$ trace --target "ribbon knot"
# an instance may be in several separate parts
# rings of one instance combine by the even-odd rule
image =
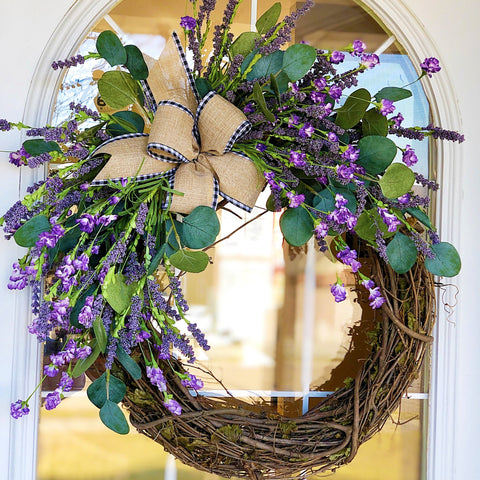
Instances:
[[[147,98],[156,110],[150,133],[127,134],[112,138],[95,150],[94,154],[105,153],[110,154],[110,158],[94,180],[93,184],[106,184],[110,180],[119,180],[123,178],[135,178],[140,181],[159,176],[167,178],[171,188],[184,194],[171,196],[170,211],[187,214],[200,204],[216,208],[219,196],[247,211],[252,209],[265,182],[254,164],[246,155],[230,152],[234,144],[251,127],[243,112],[221,96],[212,91],[200,100],[178,36],[174,33],[158,60],[148,60],[150,73],[144,88]]]

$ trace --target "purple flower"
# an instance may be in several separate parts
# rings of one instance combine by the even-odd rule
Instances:
[[[180,415],[182,411],[182,409],[179,403],[175,400],[171,398],[164,402],[163,401],[163,405],[174,415]]]
[[[165,391],[167,390],[167,386],[165,378],[161,369],[157,367],[155,367],[147,366],[146,368],[147,376],[152,384],[158,387],[160,391]]]
[[[196,21],[193,17],[187,16],[183,16],[182,18],[181,16],[180,26],[186,30],[189,31],[194,30],[196,26]]]
[[[46,396],[45,403],[45,407],[47,410],[51,410],[55,408],[59,405],[61,401],[60,392],[56,390],[55,391],[50,393]]]
[[[77,270],[86,271],[88,270],[89,262],[89,257],[84,253],[82,253],[79,258],[74,259],[72,263],[73,267]]]
[[[83,214],[82,214],[80,218],[75,221],[79,224],[79,226],[80,230],[87,233],[92,233],[95,227],[95,218],[91,215],[87,213]]]
[[[388,232],[394,232],[397,230],[397,226],[401,225],[402,222],[398,219],[396,215],[389,213],[387,209],[378,207],[377,210],[379,214],[388,228]]]
[[[85,346],[83,347],[77,348],[76,353],[76,357],[79,359],[86,359],[91,354],[92,350],[90,346]]]
[[[304,202],[305,198],[306,197],[302,194],[298,194],[297,196],[294,192],[287,192],[286,195],[289,200],[290,200],[289,207],[292,208],[296,208],[300,206]]]
[[[414,165],[418,162],[418,158],[415,153],[414,149],[412,149],[410,145],[406,145],[406,148],[402,156],[402,161],[409,167],[413,166]]]
[[[400,113],[399,112],[396,116],[392,117],[391,116],[391,120],[393,120],[394,124],[396,127],[400,127],[402,122],[403,122],[404,118],[402,114]]]
[[[338,64],[344,61],[345,55],[341,52],[335,50],[335,51],[332,52],[330,56],[330,63],[334,64]]]
[[[97,225],[100,225],[107,226],[118,218],[118,216],[116,215],[103,215],[98,218]]]
[[[203,381],[192,374],[188,374],[188,378],[181,380],[182,385],[187,386],[185,387],[191,388],[195,390],[199,390],[203,388],[204,384],[204,382]]]
[[[361,65],[365,67],[366,68],[374,68],[378,63],[379,65],[379,57],[375,54],[366,54],[361,56]]]
[[[288,126],[289,128],[293,128],[294,125],[298,125],[300,120],[299,116],[294,114],[292,114],[289,119],[288,122]]]
[[[409,203],[411,199],[411,197],[410,193],[407,193],[403,195],[402,196],[397,198],[397,201],[401,204],[403,205]]]
[[[79,188],[83,191],[87,191],[90,185],[89,183],[82,183]]]
[[[327,83],[324,77],[319,77],[315,79],[313,83],[314,83],[315,88],[321,91],[322,90],[327,86]]]
[[[375,283],[371,279],[365,278],[361,283],[365,288],[369,290],[375,287]]]
[[[337,166],[337,173],[338,177],[345,180],[349,180],[353,179],[354,174],[355,170],[354,167],[348,165],[342,164]]]
[[[27,415],[30,411],[28,407],[28,403],[24,401],[20,400],[15,401],[17,402],[11,404],[10,411],[10,415],[15,419],[21,418],[22,416]]]
[[[391,113],[395,110],[395,107],[392,101],[385,98],[381,100],[379,109],[381,114],[384,116],[386,116]]]
[[[243,112],[246,114],[255,112],[255,107],[254,109],[253,103],[249,102],[251,103],[247,103],[243,109]]]
[[[121,200],[120,197],[116,196],[111,196],[113,197],[110,197],[108,201],[109,201],[110,205],[115,205]]]
[[[333,132],[328,132],[327,137],[330,142],[338,142],[338,135]]]
[[[58,385],[64,392],[68,392],[71,391],[74,382],[72,377],[66,372],[62,372],[62,376],[60,381]]]
[[[309,123],[307,122],[300,128],[299,132],[299,136],[302,138],[306,138],[306,137],[310,138],[313,134],[315,130],[315,128]]]
[[[334,99],[338,101],[341,97],[342,93],[342,89],[340,86],[336,85],[332,85],[329,89],[328,94]]]
[[[290,153],[289,160],[297,167],[301,167],[306,165],[306,160],[305,162],[306,154],[302,152],[290,151]]]
[[[362,41],[357,39],[353,43],[353,52],[355,55],[359,55],[363,53],[366,49],[367,48],[366,44]]]
[[[335,196],[335,204],[336,208],[339,208],[344,207],[348,204],[348,200],[342,195],[337,193]]]
[[[292,83],[290,84],[292,92],[294,93],[298,93],[299,91],[299,87],[297,83]]]
[[[58,367],[52,364],[50,364],[44,366],[44,375],[48,376],[49,377],[55,377],[58,373],[59,372]]]
[[[78,322],[85,326],[86,328],[90,328],[92,326],[95,316],[93,312],[92,305],[93,307],[94,296],[87,296],[85,303],[80,312],[78,316]]]
[[[323,238],[327,236],[329,228],[326,222],[321,222],[315,227],[314,231],[316,238]]]
[[[370,306],[373,308],[380,308],[383,303],[385,303],[386,300],[382,295],[379,287],[374,287],[376,288],[372,288],[368,291],[370,292],[369,298],[370,302]]]
[[[425,58],[424,62],[421,63],[420,66],[423,72],[424,72],[430,77],[432,77],[432,74],[439,72],[441,69],[439,62],[439,60],[433,57],[429,57],[431,58]]]
[[[265,144],[261,143],[257,143],[255,149],[256,147],[256,150],[262,153],[266,151],[267,150],[267,146]]]
[[[325,99],[325,94],[321,93],[317,91],[312,91],[310,95],[311,100],[315,103],[322,103]]]
[[[346,298],[346,290],[343,283],[340,285],[337,280],[337,283],[331,285],[331,292],[334,297],[336,303],[337,302],[338,303],[344,301]]]
[[[343,152],[341,156],[345,159],[352,162],[355,162],[359,157],[360,150],[352,145],[348,145],[347,149]]]

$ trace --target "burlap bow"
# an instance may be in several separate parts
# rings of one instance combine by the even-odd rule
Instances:
[[[127,134],[112,138],[99,147],[94,153],[109,153],[111,157],[92,183],[104,184],[111,180],[133,177],[140,181],[157,176],[163,176],[169,179],[171,187],[184,195],[173,195],[170,207],[171,211],[188,214],[197,206],[204,205],[216,208],[219,195],[246,210],[251,210],[264,184],[263,178],[249,157],[229,151],[237,139],[249,129],[250,125],[245,116],[239,109],[215,92],[210,92],[200,102],[193,78],[177,35],[173,33],[158,61],[150,62],[147,95],[153,97],[156,104],[156,112],[150,134]]]

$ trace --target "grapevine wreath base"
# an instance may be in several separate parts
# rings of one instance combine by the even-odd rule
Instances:
[[[433,278],[420,261],[406,274],[398,275],[371,249],[364,248],[363,256],[370,257],[371,275],[381,288],[386,300],[380,311],[375,311],[376,329],[369,333],[371,352],[352,381],[322,400],[304,415],[294,418],[280,415],[270,407],[258,404],[254,405],[230,396],[219,399],[194,396],[183,386],[174,371],[182,371],[182,364],[178,361],[161,364],[168,383],[168,392],[182,405],[182,414],[174,417],[163,405],[163,395],[147,379],[141,354],[136,359],[143,368],[143,378],[135,382],[118,362],[111,371],[127,384],[127,394],[122,402],[130,414],[130,422],[137,430],[160,444],[170,453],[189,466],[225,477],[276,478],[292,478],[336,469],[354,458],[360,445],[377,433],[399,405],[402,397],[418,374],[430,342],[435,314],[435,299]],[[102,374],[102,365],[98,362],[88,373],[92,379]],[[363,304],[361,289],[357,299]]]

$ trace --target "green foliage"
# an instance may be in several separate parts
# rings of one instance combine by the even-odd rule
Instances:
[[[140,366],[127,354],[119,342],[116,352],[116,356],[118,360],[132,377],[133,379],[138,380],[142,378],[142,372]]]
[[[137,288],[137,284],[135,282],[128,285],[126,284],[124,275],[120,273],[115,273],[115,266],[112,266],[107,273],[103,284],[102,285],[102,293],[105,299],[117,313],[122,314],[129,309],[132,298]]]
[[[97,344],[100,349],[101,352],[104,353],[106,349],[107,343],[107,333],[106,331],[102,320],[101,317],[97,317],[94,321],[93,323],[93,327],[96,340],[97,340]]]
[[[412,96],[412,91],[397,87],[383,87],[380,91],[376,93],[374,97],[377,101],[381,101],[383,99],[387,99],[393,102],[408,98]]]
[[[280,228],[285,239],[291,246],[302,246],[310,239],[313,234],[314,224],[311,216],[307,210],[301,207],[295,208],[287,208],[281,216],[280,221]]]
[[[198,206],[188,215],[183,219],[181,236],[184,243],[187,247],[194,249],[199,249],[207,247],[214,242],[220,231],[220,223],[217,214],[212,208],[205,206]]]
[[[141,92],[139,86],[129,73],[121,71],[109,71],[104,73],[98,81],[98,87],[100,95],[107,105],[115,109],[122,109],[139,101],[141,97]]]
[[[183,271],[195,273],[198,273],[206,269],[208,265],[210,260],[208,255],[204,252],[200,251],[193,251],[184,249],[180,249],[168,258],[173,266]]]
[[[382,173],[393,161],[396,155],[397,148],[393,141],[383,136],[373,135],[365,136],[359,141],[358,146],[360,149],[359,157],[357,161],[357,164],[364,167],[367,172],[374,175]]]
[[[316,49],[310,45],[304,44],[294,44],[287,48],[284,54],[282,68],[292,83],[293,82],[297,81],[305,76],[305,75],[311,68],[315,62],[316,58]]]
[[[37,215],[30,219],[21,226],[15,233],[13,237],[16,243],[20,246],[29,248],[35,246],[36,242],[38,241],[38,237],[41,233],[46,232],[51,230],[51,225],[48,219],[45,215]]]
[[[263,35],[268,32],[271,28],[275,26],[278,21],[279,17],[281,13],[281,2],[277,2],[273,5],[265,12],[260,16],[255,25],[258,33],[261,35]]]
[[[57,152],[61,153],[61,150],[58,144],[54,141],[50,141],[46,142],[45,140],[41,139],[33,139],[23,142],[23,146],[26,152],[32,156],[38,156],[45,153]]]
[[[427,228],[432,229],[434,228],[429,217],[428,216],[424,211],[417,207],[412,207],[414,208],[407,208],[405,211],[425,225]]]
[[[388,238],[394,235],[394,232],[388,232],[388,228],[378,213],[376,208],[371,208],[373,209],[365,210],[359,217],[355,229],[356,234],[361,238],[365,240],[372,245],[376,245],[376,240],[375,235],[378,227],[382,233],[383,238]]]
[[[106,400],[104,404],[100,410],[100,418],[104,425],[115,432],[121,434],[127,434],[129,431],[129,426],[123,413],[119,406],[115,403],[110,400]]]
[[[411,189],[415,181],[415,175],[410,168],[403,164],[395,163],[388,167],[385,173],[379,181],[380,186],[385,197],[390,198],[397,198],[409,192]]]
[[[441,242],[431,246],[431,250],[435,256],[433,259],[427,258],[425,260],[425,266],[429,272],[437,276],[450,277],[456,276],[461,271],[461,259],[455,247],[447,242]]]
[[[127,51],[116,34],[111,31],[104,31],[97,37],[96,46],[97,50],[101,57],[105,59],[111,66],[124,65],[127,60]]]
[[[397,232],[394,237],[387,246],[387,256],[390,264],[397,273],[402,274],[410,270],[416,261],[417,257],[417,249],[415,243],[407,236],[399,232]]]
[[[133,79],[138,80],[144,80],[148,78],[149,72],[142,53],[139,48],[134,45],[126,45],[125,48],[127,55],[127,57],[125,65],[131,74]]]
[[[71,375],[75,378],[81,375],[90,368],[98,357],[101,352],[100,348],[95,339],[90,344],[92,351],[90,355],[87,358],[78,360],[74,367]]]
[[[197,91],[199,94],[200,98],[202,98],[209,93],[212,89],[212,88],[208,80],[202,77],[199,77],[195,79],[195,84]]]
[[[126,395],[127,389],[124,383],[118,378],[111,374],[108,375],[108,383],[107,380],[107,374],[105,371],[101,376],[94,381],[87,389],[87,395],[90,401],[98,408],[102,408],[107,399],[115,403],[119,403],[124,397]],[[108,392],[106,391],[108,386]]]
[[[229,54],[232,59],[237,55],[241,55],[245,57],[253,51],[255,47],[255,42],[262,37],[256,32],[244,32],[237,37],[230,47]]]
[[[254,98],[257,104],[260,108],[262,112],[265,116],[268,121],[274,122],[275,120],[273,113],[268,110],[263,94],[262,89],[259,83],[257,82],[256,81],[253,88],[253,92]]]
[[[373,108],[374,109],[367,110],[362,120],[362,132],[365,137],[370,135],[381,136],[385,137],[388,133],[388,122],[386,117],[380,113],[377,109]]]
[[[346,100],[344,104],[337,112],[335,123],[342,128],[347,129],[351,128],[360,122],[371,103],[371,96],[368,90],[361,88],[351,93],[349,97]]]
[[[135,112],[129,111],[121,111],[114,113],[111,117],[111,122],[106,129],[107,133],[111,136],[117,136],[122,135],[128,133],[142,133],[144,129],[145,124],[144,120],[140,115]]]

